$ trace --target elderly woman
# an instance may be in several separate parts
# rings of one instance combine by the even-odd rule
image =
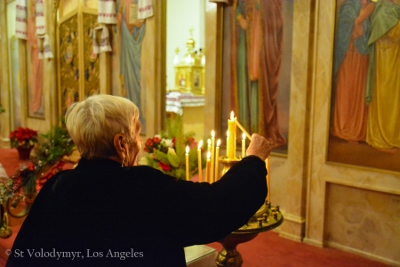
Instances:
[[[176,267],[185,266],[184,247],[189,245],[210,243],[223,238],[246,223],[264,202],[266,195],[266,167],[264,161],[271,151],[266,139],[254,133],[247,152],[248,156],[231,168],[219,181],[212,184],[178,180],[148,166],[136,166],[137,158],[141,145],[139,116],[137,107],[128,99],[109,95],[96,95],[71,106],[66,113],[66,122],[67,128],[82,157],[75,169],[63,171],[48,180],[39,193],[16,239],[6,266],[121,266]]]

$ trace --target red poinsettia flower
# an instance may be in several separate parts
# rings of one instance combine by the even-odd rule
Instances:
[[[38,135],[37,131],[28,128],[24,128],[20,127],[10,133],[9,137],[10,139],[11,147],[15,148],[21,146],[27,148],[31,146],[38,141]]]

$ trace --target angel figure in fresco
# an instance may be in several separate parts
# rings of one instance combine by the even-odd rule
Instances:
[[[238,120],[251,132],[256,132],[269,138],[273,143],[274,148],[285,144],[286,141],[279,130],[277,102],[278,86],[278,81],[280,69],[283,45],[283,29],[282,0],[235,0],[233,4],[231,42],[232,78],[231,105],[238,114]]]
[[[146,30],[146,25],[145,20],[137,18],[138,8],[138,0],[121,0],[117,2],[117,7],[119,11],[117,17],[118,25],[120,56],[120,71],[122,82],[120,82],[124,85],[126,92],[126,97],[135,103],[139,109],[140,114],[145,114],[143,109],[141,95],[141,56],[142,44]],[[145,123],[144,116],[140,116],[140,122],[145,130]]]
[[[351,142],[365,141],[367,125],[367,114],[368,110],[365,98],[365,93],[367,78],[368,62],[369,58],[368,53],[368,41],[370,34],[370,16],[374,9],[374,3],[367,0],[346,0],[339,9],[335,47],[334,66],[334,80],[335,98],[333,116],[332,134],[338,137]]]
[[[43,61],[39,57],[39,43],[38,39],[36,35],[36,12],[35,1],[31,0],[29,3],[30,10],[29,15],[27,22],[27,42],[31,57],[31,75],[30,86],[27,86],[31,89],[30,96],[30,101],[29,106],[32,113],[39,111],[42,105],[42,99],[43,77]]]
[[[400,146],[400,43],[400,0],[378,0],[375,4],[375,9],[372,15],[372,23],[371,34],[369,40],[370,55],[369,72],[366,95],[366,99],[369,104],[368,124],[366,142],[373,147],[387,151],[396,151]]]

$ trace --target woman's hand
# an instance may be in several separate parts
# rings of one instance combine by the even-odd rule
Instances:
[[[246,152],[248,156],[251,155],[258,156],[261,160],[265,161],[266,159],[269,155],[272,149],[272,145],[270,141],[263,137],[257,134],[253,134],[252,137],[251,141],[248,148]]]

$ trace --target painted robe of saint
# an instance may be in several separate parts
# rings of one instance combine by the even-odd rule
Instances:
[[[43,78],[43,61],[39,57],[39,48],[40,50],[38,39],[36,35],[36,31],[35,2],[31,0],[30,7],[30,12],[29,17],[27,21],[27,42],[31,57],[31,83],[29,88],[31,88],[29,108],[32,113],[39,111],[42,105],[42,100]]]
[[[275,147],[283,145],[286,141],[279,130],[277,101],[278,89],[278,83],[281,61],[283,45],[283,31],[282,0],[239,0],[233,2],[234,10],[232,20],[232,39],[231,47],[233,51],[231,55],[232,65],[232,86],[233,84],[231,103],[234,109],[238,114],[238,118],[245,128],[252,132],[256,132],[270,139]]]
[[[141,95],[141,66],[142,44],[146,30],[145,20],[137,19],[137,10],[138,0],[121,0],[119,4],[120,15],[119,24],[121,42],[120,47],[121,47],[120,56],[120,69],[121,77],[124,87],[126,90],[126,97],[136,104],[141,114],[145,114]],[[143,115],[139,117],[143,129],[147,129]]]
[[[332,134],[347,141],[365,141],[367,125],[367,105],[365,99],[365,92],[367,79],[368,65],[368,40],[370,33],[370,22],[369,18],[374,9],[374,3],[368,3],[368,0],[347,0],[340,8],[338,16],[338,20],[335,48],[334,77],[336,78],[334,95],[335,99],[333,117]]]
[[[366,142],[372,146],[379,149],[396,149],[400,148],[400,50],[400,4],[392,1],[379,0],[376,4],[372,19],[371,35],[369,40],[370,50],[369,78],[367,88],[366,99],[370,104],[369,108],[367,133]]]

